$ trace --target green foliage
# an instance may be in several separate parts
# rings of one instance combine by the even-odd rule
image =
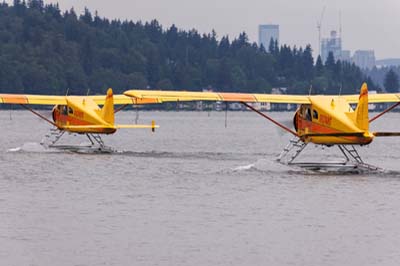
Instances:
[[[399,78],[397,74],[392,70],[394,69],[390,69],[387,73],[384,80],[384,86],[387,92],[398,92],[399,90]]]
[[[166,30],[155,20],[146,23],[114,20],[99,17],[97,13],[93,14],[86,8],[82,15],[77,15],[73,9],[62,13],[57,4],[44,5],[43,0],[14,0],[12,7],[5,3],[0,4],[0,92],[9,92],[47,94],[65,94],[67,90],[72,94],[85,94],[90,89],[90,93],[104,93],[109,86],[118,92],[133,88],[140,89],[149,88],[171,90],[169,89],[199,90],[210,87],[218,91],[233,91],[270,92],[272,87],[285,87],[289,93],[299,94],[308,93],[312,85],[312,93],[338,93],[341,87],[343,93],[355,93],[366,78],[357,67],[348,63],[337,61],[331,56],[325,65],[318,59],[315,66],[310,45],[305,48],[290,47],[286,45],[279,47],[276,40],[271,41],[268,49],[249,42],[245,31],[232,41],[225,35],[218,41],[215,31],[201,35],[195,30],[186,31],[180,30],[174,25]]]
[[[376,89],[379,91],[383,91],[384,85],[384,81],[387,74],[390,70],[395,71],[393,72],[399,76],[400,76],[400,66],[383,66],[383,67],[376,68],[378,67],[374,67],[371,69],[364,69],[362,70],[364,74],[368,76],[378,87]]]

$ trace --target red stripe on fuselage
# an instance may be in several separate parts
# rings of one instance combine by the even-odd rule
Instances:
[[[64,115],[56,113],[55,117],[56,119],[56,124],[66,125],[69,121],[69,125],[75,125],[79,126],[84,125],[90,125],[92,124],[84,120],[78,119],[77,118],[66,115]]]
[[[303,135],[306,128],[308,128],[308,134],[313,134],[311,133],[320,134],[340,133],[344,132],[328,126],[315,123],[311,121],[306,120],[299,118],[298,122],[298,134],[301,136],[299,131],[303,131]],[[337,136],[333,138],[335,138],[342,139],[349,142],[353,142],[355,144],[367,144],[371,142],[371,139],[362,137],[344,136]],[[327,137],[332,138],[331,136],[318,136],[314,137],[310,137],[311,139],[316,138],[325,138],[323,137],[329,138]],[[334,144],[332,143],[326,143],[329,144]]]

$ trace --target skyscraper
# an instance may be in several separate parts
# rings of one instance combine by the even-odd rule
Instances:
[[[356,50],[353,56],[353,62],[358,66],[363,69],[372,69],[375,65],[375,59],[374,50]]]
[[[342,50],[341,57],[341,61],[351,62],[351,54],[350,50]]]
[[[325,63],[330,52],[332,52],[335,60],[342,60],[342,43],[341,38],[337,36],[337,32],[335,31],[331,31],[330,37],[322,39],[321,44],[321,58],[323,63]]]
[[[259,28],[259,44],[261,47],[261,43],[268,52],[268,50],[271,39],[278,41],[279,44],[279,25],[265,24],[267,25],[259,25],[258,30]]]

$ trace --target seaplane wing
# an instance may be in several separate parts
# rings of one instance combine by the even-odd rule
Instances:
[[[38,105],[63,105],[67,104],[67,101],[65,96],[61,96],[41,95],[33,95],[13,94],[0,94],[0,103],[5,104],[24,104],[29,105],[27,104]]]
[[[117,94],[119,95],[113,95],[114,99],[114,104],[117,105],[121,105],[132,104],[136,105],[145,104],[159,103],[160,102],[156,99],[151,98],[141,99],[134,98],[121,94]],[[104,105],[105,99],[103,95],[98,95],[94,96],[86,96],[92,99],[96,104],[100,105]]]
[[[290,95],[268,94],[259,94],[237,93],[227,93],[205,92],[172,91],[140,90],[129,90],[124,92],[124,95],[131,97],[138,100],[144,100],[149,99],[156,100],[160,103],[164,102],[189,101],[215,101],[238,102],[245,102],[249,103],[254,102],[287,103],[300,104],[306,104],[310,103],[309,96],[301,95]]]
[[[100,105],[104,105],[106,99],[104,95],[86,96],[64,96],[42,95],[16,94],[0,94],[0,104],[14,104],[37,105],[67,105],[67,97],[79,97],[83,99],[92,99],[96,104]],[[157,103],[160,102],[156,99],[147,98],[145,99],[139,99],[126,96],[122,94],[117,95],[113,95],[115,105],[138,104],[144,104]]]
[[[394,102],[392,103],[400,102],[400,94],[396,93],[385,93],[381,94],[368,94],[368,102],[371,103],[382,103],[389,102],[387,103]],[[351,104],[358,103],[359,99],[359,95],[342,95],[344,96],[340,96],[345,98],[347,102]]]
[[[315,97],[313,94],[312,96],[306,95],[292,95],[270,94],[259,94],[237,93],[198,92],[180,91],[140,90],[129,90],[124,92],[124,95],[131,97],[139,102],[142,101],[151,101],[148,103],[158,103],[176,101],[216,101],[239,102],[245,102],[249,103],[254,102],[284,103],[295,104],[307,104],[311,103],[310,98]],[[392,93],[386,93],[382,94],[368,94],[368,102],[371,103],[400,102],[400,94]],[[357,95],[345,95],[339,96],[335,95],[329,96],[337,98],[337,97],[344,98],[349,104],[358,103],[360,95],[356,94]]]

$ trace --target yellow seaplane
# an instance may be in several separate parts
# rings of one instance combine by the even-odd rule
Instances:
[[[92,143],[96,142],[103,148],[104,144],[100,137],[101,134],[111,134],[122,128],[149,128],[153,130],[157,127],[153,121],[151,125],[115,125],[114,120],[114,114],[128,105],[153,104],[167,102],[204,101],[238,102],[295,136],[281,154],[278,159],[281,163],[292,164],[309,142],[319,145],[332,146],[337,145],[345,157],[345,164],[352,162],[354,166],[371,167],[363,162],[355,147],[369,144],[377,137],[400,136],[400,132],[370,132],[369,124],[391,110],[400,105],[400,94],[389,93],[381,94],[368,94],[367,84],[363,83],[359,95],[292,95],[206,92],[143,90],[129,90],[120,95],[113,95],[112,90],[108,90],[106,96],[61,96],[39,95],[0,94],[0,103],[9,104],[19,104],[53,125],[58,132],[55,139],[49,146],[54,146],[56,141],[66,132],[86,134]],[[293,104],[299,105],[293,120],[295,131],[289,128],[275,120],[270,116],[255,109],[251,104],[258,102]],[[390,103],[394,104],[373,118],[369,118],[368,103]],[[29,105],[55,105],[52,112],[53,122],[36,111],[29,107]],[[114,110],[114,105],[123,105],[118,109]],[[353,109],[352,104],[358,105]]]
[[[42,146],[53,148],[59,148],[71,150],[81,149],[88,147],[93,151],[110,152],[112,150],[104,145],[101,135],[106,134],[114,134],[118,129],[127,128],[149,128],[154,132],[155,128],[160,127],[153,122],[149,125],[123,125],[115,124],[114,114],[129,105],[133,105],[151,103],[155,102],[152,100],[140,100],[122,95],[113,95],[112,89],[108,89],[106,96],[62,96],[40,95],[2,94],[0,94],[0,103],[5,104],[18,104],[54,126],[41,142]],[[61,138],[65,132],[83,134],[87,136],[90,141],[90,145],[76,147],[71,145],[58,145],[56,144]],[[54,105],[52,112],[52,121],[29,106],[30,105]],[[118,109],[114,109],[114,104],[123,105]]]
[[[364,163],[355,147],[369,144],[377,137],[400,136],[400,132],[372,132],[368,129],[370,123],[396,107],[400,104],[400,94],[368,94],[367,84],[363,83],[359,95],[285,95],[263,94],[227,93],[203,92],[193,92],[138,90],[130,90],[123,93],[127,96],[139,100],[151,100],[160,102],[167,101],[207,101],[240,102],[249,109],[257,113],[294,136],[278,158],[279,162],[286,164],[296,164],[300,166],[313,169],[321,167],[336,167],[342,165],[351,167],[377,170],[377,167]],[[337,145],[345,158],[345,162],[337,163],[295,163],[294,161],[300,154],[309,142],[319,145],[332,146]],[[293,117],[294,131],[275,120],[266,114],[255,109],[251,104],[257,102],[295,104],[300,105]],[[392,101],[393,105],[374,117],[369,119],[368,103],[386,103]],[[352,108],[351,104],[356,104],[356,109]]]

